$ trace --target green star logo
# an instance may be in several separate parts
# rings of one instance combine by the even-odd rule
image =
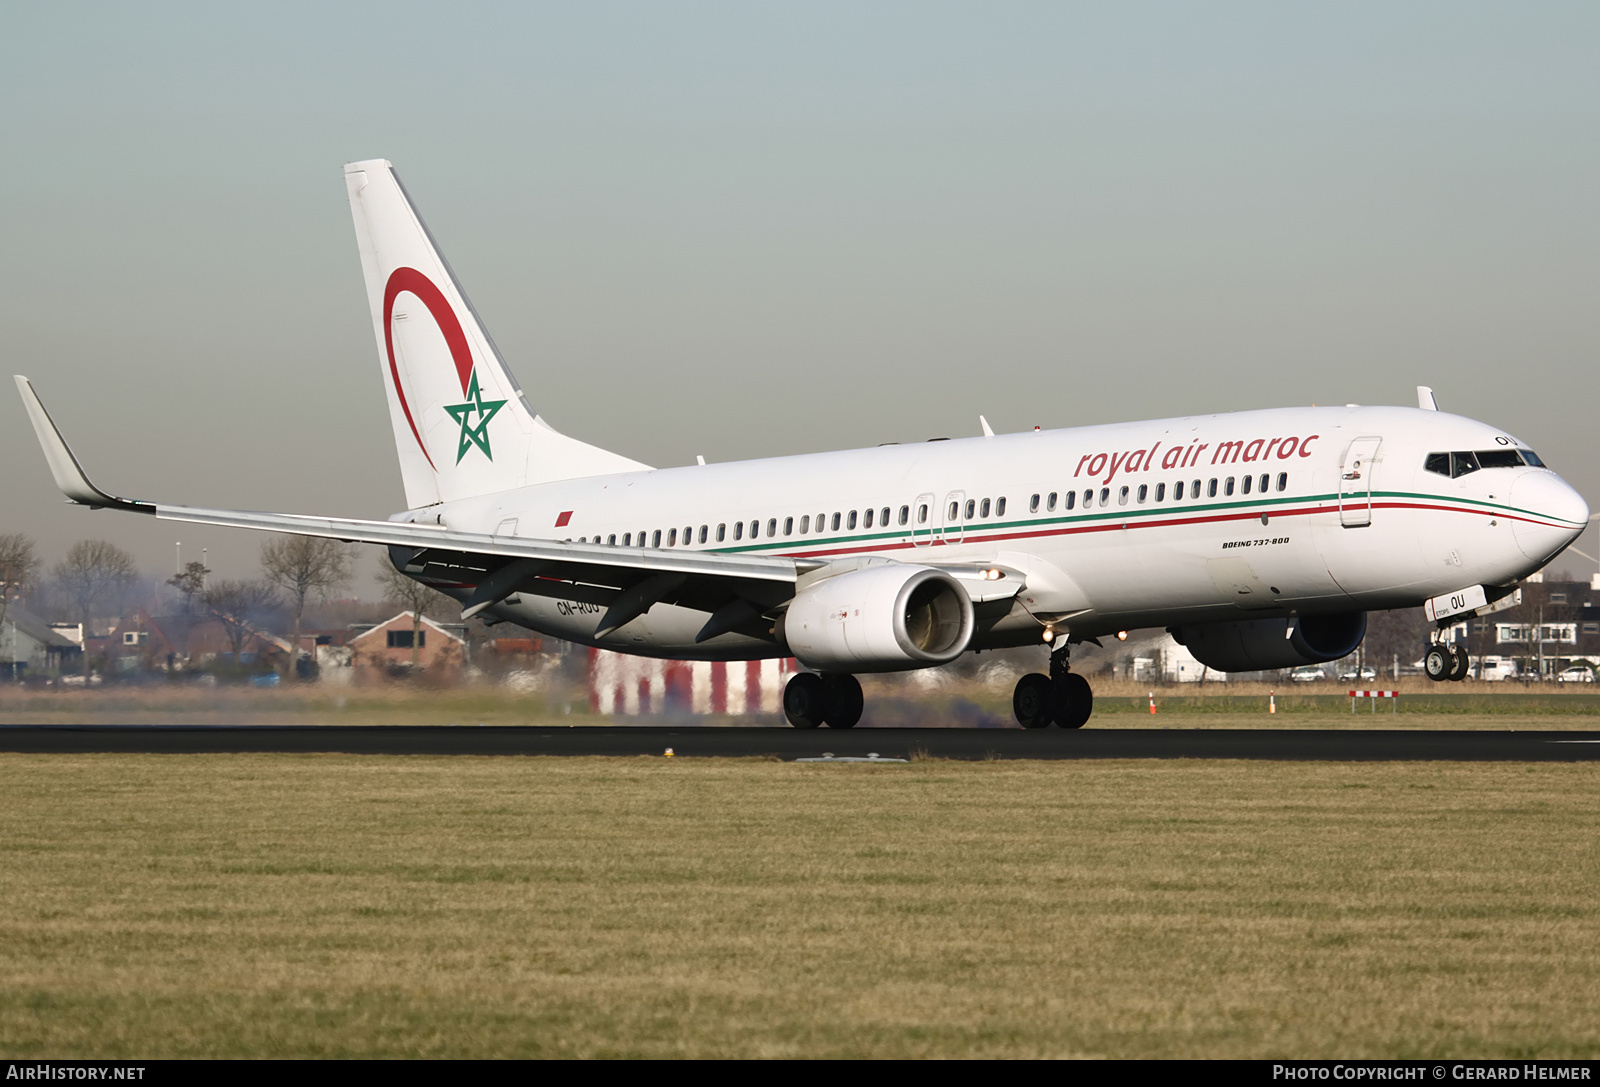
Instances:
[[[491,462],[493,458],[487,431],[488,424],[507,401],[487,401],[482,398],[474,367],[467,392],[468,402],[443,408],[461,427],[458,447],[457,464],[463,458],[468,450],[475,444]]]

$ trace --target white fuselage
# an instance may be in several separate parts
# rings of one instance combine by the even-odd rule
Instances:
[[[1003,435],[582,478],[497,493],[435,506],[442,524],[455,530],[624,545],[836,559],[876,556],[908,563],[992,563],[1023,575],[1024,588],[983,620],[971,648],[1035,643],[1044,625],[1058,623],[1078,638],[1168,624],[1407,607],[1468,586],[1509,584],[1544,565],[1580,533],[1589,513],[1582,498],[1549,469],[1527,466],[1486,468],[1457,478],[1424,468],[1429,453],[1528,448],[1511,436],[1466,418],[1408,407],[1278,409]],[[782,644],[733,633],[695,644],[706,613],[660,604],[602,640],[592,638],[603,608],[595,603],[522,592],[491,609],[495,616],[552,636],[633,653],[683,658],[736,659],[785,654]]]

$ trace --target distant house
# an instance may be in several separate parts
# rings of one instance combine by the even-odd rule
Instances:
[[[464,625],[441,624],[422,616],[414,633],[413,613],[403,612],[355,635],[348,643],[353,681],[357,683],[373,683],[406,676],[414,669],[433,681],[456,682],[462,678],[467,662],[467,646]]]
[[[144,672],[201,668],[218,664],[259,665],[275,669],[281,666],[291,648],[287,640],[254,628],[247,629],[240,642],[239,661],[233,662],[234,648],[226,624],[210,614],[153,616],[142,609],[118,619],[106,637],[90,639],[91,657],[102,659],[109,675],[131,675]]]
[[[36,674],[76,670],[82,650],[78,644],[55,629],[48,623],[13,603],[7,609],[4,621],[0,623],[0,678],[22,680],[30,671]]]

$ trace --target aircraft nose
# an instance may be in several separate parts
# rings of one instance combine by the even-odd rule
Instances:
[[[1510,493],[1511,503],[1519,511],[1513,523],[1513,533],[1519,547],[1528,558],[1540,562],[1547,560],[1579,536],[1588,523],[1589,506],[1579,493],[1553,472],[1535,471],[1524,474],[1513,486]]]

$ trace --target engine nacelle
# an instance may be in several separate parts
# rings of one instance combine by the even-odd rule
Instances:
[[[967,590],[951,575],[929,567],[894,563],[872,566],[827,578],[805,588],[792,600],[784,616],[782,630],[790,650],[803,665],[816,670],[848,673],[903,670],[948,663],[967,649],[974,627],[973,607]]]
[[[1206,667],[1225,672],[1273,670],[1327,662],[1349,655],[1361,644],[1366,632],[1367,618],[1365,611],[1344,614],[1192,624],[1169,628],[1169,632]]]

